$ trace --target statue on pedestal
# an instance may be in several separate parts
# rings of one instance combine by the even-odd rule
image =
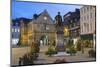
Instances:
[[[57,36],[56,40],[57,38],[56,43],[56,50],[59,51],[65,51],[64,42],[63,44],[64,35],[63,28],[62,19],[62,15],[61,17],[60,12],[58,12],[58,16],[57,14],[55,18],[56,26],[56,32]]]

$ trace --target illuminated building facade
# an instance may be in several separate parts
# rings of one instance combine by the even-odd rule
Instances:
[[[77,9],[73,12],[69,12],[63,16],[64,20],[64,24],[63,22],[64,26],[64,27],[68,28],[69,32],[68,34],[69,34],[70,41],[71,39],[74,43],[75,45],[75,42],[79,39],[80,35],[80,11],[81,10]]]
[[[32,20],[26,24],[22,23],[21,24],[21,40],[22,44],[21,42],[22,45],[27,45],[25,44],[30,45],[34,42],[38,42],[42,45],[48,45],[49,43],[50,42],[55,40],[55,36],[56,34],[55,29],[55,25],[52,19],[49,15],[47,11],[45,9],[43,12],[38,15],[36,14],[34,15]]]

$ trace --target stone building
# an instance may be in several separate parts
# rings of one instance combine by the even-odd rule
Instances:
[[[28,45],[28,34],[27,36],[28,32],[28,24],[31,20],[32,19],[22,18],[20,20],[20,38],[19,36],[20,41],[18,42],[21,42],[22,45]]]
[[[96,37],[95,39],[96,29],[96,7],[94,6],[83,6],[80,10],[80,24],[81,34],[81,38],[87,40],[92,40],[93,41],[94,39],[94,44],[95,46],[95,41]]]
[[[38,15],[36,14],[34,15],[32,20],[29,22],[28,21],[28,25],[27,23],[25,27],[25,24],[21,23],[22,27],[21,28],[22,31],[20,32],[25,34],[24,35],[22,34],[21,40],[23,41],[21,41],[23,45],[28,44],[28,45],[32,44],[32,43],[37,41],[38,42],[42,45],[48,45],[50,41],[51,42],[55,40],[56,33],[55,30],[55,25],[52,19],[49,15],[47,11],[45,9],[43,12]]]
[[[95,32],[96,30],[96,26],[95,28],[96,24],[96,10],[95,6],[83,6],[80,10],[80,25],[81,31],[81,35],[88,35],[92,36]]]
[[[20,27],[18,22],[15,21],[17,20],[13,20],[12,23],[12,28],[11,33],[12,31],[12,37],[11,35],[12,39],[12,45],[16,45],[18,43],[19,39],[20,31]]]
[[[64,27],[68,28],[69,30],[69,36],[70,40],[72,40],[75,45],[75,42],[79,39],[80,33],[80,11],[81,10],[77,9],[73,12],[69,12],[63,16],[64,20],[64,24],[63,22]]]

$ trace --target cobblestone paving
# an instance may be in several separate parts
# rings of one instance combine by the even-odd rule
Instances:
[[[53,63],[56,59],[65,59],[67,62],[78,62],[78,61],[94,61],[95,60],[95,58],[90,58],[88,57],[88,51],[89,49],[85,49],[85,53],[83,54],[80,52],[77,53],[75,56],[62,56],[62,57],[54,57],[54,56],[48,57],[47,55],[44,54],[45,50],[47,50],[47,49],[44,50],[42,47],[42,52],[40,52],[39,56],[37,61],[35,61],[36,64],[46,64],[46,63]],[[45,47],[46,48],[46,47]]]
[[[47,51],[47,46],[43,47],[41,47],[41,48],[38,59],[35,61],[35,64],[45,64],[52,63],[57,59],[64,59],[68,62],[72,62],[81,61],[92,61],[96,59],[94,58],[89,58],[88,55],[88,50],[90,49],[85,49],[85,53],[83,54],[80,52],[77,53],[76,56],[69,56],[55,57],[54,56],[48,57],[49,56],[45,55],[45,51]],[[29,52],[29,47],[25,47],[21,49],[19,48],[20,49],[13,48],[12,51],[12,64],[14,65],[18,65],[18,61],[19,59],[18,58],[24,55],[24,54]]]

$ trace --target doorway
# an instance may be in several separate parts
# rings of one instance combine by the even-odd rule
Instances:
[[[42,35],[40,38],[40,46],[44,46],[48,45],[48,36],[46,35]]]

